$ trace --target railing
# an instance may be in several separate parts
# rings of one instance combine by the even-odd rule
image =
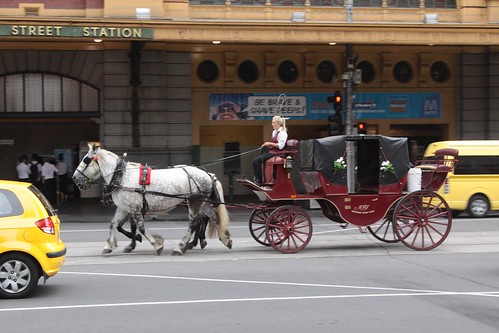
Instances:
[[[421,4],[420,2],[423,1],[425,8],[456,9],[456,0],[358,0],[353,0],[353,7],[365,7],[382,8],[385,1],[386,7],[393,8],[419,8]],[[319,7],[341,7],[345,6],[346,0],[309,0],[310,6]],[[306,0],[269,0],[270,4],[273,6],[305,6]],[[234,6],[262,6],[266,4],[267,0],[230,0],[230,4]],[[189,0],[189,5],[226,5],[226,0]]]

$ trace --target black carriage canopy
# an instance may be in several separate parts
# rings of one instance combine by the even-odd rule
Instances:
[[[329,181],[334,184],[337,183],[346,184],[346,169],[341,169],[341,165],[346,166],[346,140],[355,141],[357,166],[357,179],[362,178],[368,178],[366,182],[385,185],[399,182],[407,173],[410,168],[409,150],[408,149],[407,138],[391,137],[379,135],[351,135],[347,136],[333,136],[316,139],[304,140],[300,142],[300,170],[314,170],[319,172]]]

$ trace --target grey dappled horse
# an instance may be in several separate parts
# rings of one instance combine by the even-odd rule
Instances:
[[[135,227],[149,241],[159,255],[163,249],[164,239],[158,235],[152,235],[145,229],[143,216],[145,212],[168,212],[186,200],[189,213],[189,226],[185,235],[174,249],[172,254],[177,255],[183,254],[188,248],[188,243],[194,231],[199,230],[208,217],[209,224],[209,235],[213,236],[217,232],[220,240],[228,249],[232,247],[231,235],[228,229],[229,219],[228,212],[225,205],[222,185],[213,174],[194,166],[184,166],[162,169],[155,169],[151,171],[149,185],[139,185],[141,164],[133,162],[126,162],[115,154],[107,150],[93,146],[89,146],[89,151],[80,163],[73,175],[74,182],[81,189],[85,189],[97,183],[102,177],[107,191],[110,195],[117,209],[111,221],[109,236],[102,253],[110,253],[117,247],[116,232],[118,226],[121,227],[130,217],[132,228],[131,243],[125,248],[125,252],[131,252],[136,246]]]

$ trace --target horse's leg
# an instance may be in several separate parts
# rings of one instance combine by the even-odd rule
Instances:
[[[164,245],[164,238],[159,235],[155,234],[151,234],[146,231],[144,223],[144,219],[142,214],[139,210],[139,212],[132,212],[131,215],[131,219],[135,221],[137,224],[139,232],[147,239],[154,248],[157,254],[159,255],[162,253]]]
[[[128,217],[128,213],[119,208],[117,208],[113,217],[110,223],[110,227],[109,234],[106,244],[102,252],[102,254],[106,254],[110,253],[115,249],[117,248],[116,232],[117,226],[121,224],[121,225],[126,221]]]
[[[124,229],[123,226],[125,221],[123,221],[123,223],[118,224],[117,228],[117,232],[118,231],[127,237],[127,238],[132,239],[133,235],[135,234],[134,238],[135,238],[136,241],[141,242],[142,242],[142,237],[140,233],[136,233],[137,228],[136,227],[136,223],[134,223],[131,219],[130,224],[131,222],[132,232],[130,232]],[[135,227],[135,231],[133,231],[133,227]]]
[[[131,228],[130,236],[129,238],[131,239],[131,243],[124,248],[123,252],[128,253],[133,251],[136,247],[136,239],[137,239],[136,235],[140,235],[141,234],[137,234],[137,223],[131,215],[129,220]],[[118,227],[118,231],[119,229],[122,225],[119,225]],[[123,230],[125,229],[120,228]]]
[[[199,240],[199,234],[198,236],[199,231],[197,230],[195,231],[193,231],[193,236],[191,241],[187,243],[186,248],[188,249],[192,249],[196,247]]]
[[[200,244],[201,249],[203,249],[207,246],[206,235],[206,230],[208,223],[210,219],[209,217],[203,214],[202,220],[201,224],[200,224],[197,232]]]
[[[193,232],[194,231],[199,229],[199,226],[202,222],[202,215],[201,211],[202,201],[198,200],[189,199],[187,203],[188,203],[189,215],[189,226],[186,233],[177,246],[173,250],[172,255],[181,255],[186,252],[188,247],[187,245],[192,236]]]
[[[210,218],[207,216],[203,214],[202,220],[201,223],[199,223],[198,227],[193,233],[194,236],[192,241],[190,241],[187,245],[187,249],[191,249],[196,247],[199,241],[201,249],[203,249],[207,246],[206,235],[206,230],[208,222]]]

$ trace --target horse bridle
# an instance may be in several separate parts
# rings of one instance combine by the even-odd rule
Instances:
[[[82,162],[86,165],[85,166],[81,171],[80,168],[77,168],[76,171],[77,172],[84,177],[87,184],[89,185],[93,183],[94,183],[94,181],[84,173],[91,163],[91,162],[95,161],[100,171],[100,167],[98,161],[98,156],[96,155],[93,157],[89,157],[87,152],[87,155],[83,158]]]

